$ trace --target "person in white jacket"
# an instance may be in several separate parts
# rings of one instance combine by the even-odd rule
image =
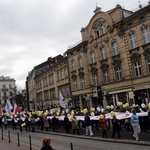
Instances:
[[[136,115],[136,110],[134,109],[133,108],[132,113],[133,113],[131,117],[131,124],[134,132],[133,137],[136,141],[139,141],[139,134],[141,131],[139,123],[139,118],[137,114]]]

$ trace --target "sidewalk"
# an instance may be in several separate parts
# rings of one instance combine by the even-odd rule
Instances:
[[[90,137],[92,136],[85,136],[84,132],[86,131],[82,130],[82,134],[79,135],[67,134],[62,131],[63,132],[59,131],[61,132],[57,132],[47,131],[49,132],[45,131],[37,130],[35,132],[45,133],[50,134],[62,136],[72,137],[76,138],[87,139],[101,141],[109,142],[120,143],[130,144],[141,145],[150,146],[150,142],[148,141],[144,141],[140,140],[142,141],[137,141],[133,140],[133,138],[130,138],[130,139],[126,137],[126,138],[117,139],[116,137],[116,139],[108,138],[103,138],[97,133],[101,131],[97,131],[97,130],[93,132],[95,133],[94,136]],[[149,139],[150,140],[149,136],[145,136]],[[131,133],[131,137],[132,137],[132,131]],[[142,135],[143,136],[146,134]],[[110,132],[109,130],[108,132]],[[148,134],[150,134],[149,132]]]
[[[0,143],[0,150],[30,150],[30,146],[28,144],[21,142],[20,141],[20,146],[18,146],[18,142],[15,140],[13,140],[11,139],[10,143],[8,137],[5,137],[4,135],[3,139],[2,141],[2,136],[0,140],[1,140]],[[39,148],[32,147],[32,150],[39,150]]]

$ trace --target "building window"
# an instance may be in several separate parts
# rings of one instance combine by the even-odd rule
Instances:
[[[119,66],[115,68],[116,80],[119,81],[121,80],[121,70]]]
[[[48,100],[48,91],[44,91],[44,100]]]
[[[103,74],[104,83],[108,83],[109,81],[108,76],[108,72],[106,71],[104,71]]]
[[[83,68],[83,66],[81,57],[79,57],[78,60],[78,65],[79,69]]]
[[[13,94],[11,91],[9,94],[12,98]]]
[[[64,73],[65,77],[68,77],[68,73],[67,68],[64,68]]]
[[[75,71],[75,63],[73,59],[72,62],[72,71]]]
[[[98,38],[99,36],[99,28],[97,26],[95,29],[95,37]]]
[[[100,25],[100,35],[106,34],[105,33],[104,24],[102,22]]]
[[[54,78],[52,73],[50,76],[49,74],[49,84],[53,84],[54,82]]]
[[[93,85],[96,86],[98,85],[97,74],[95,73],[91,75],[93,76],[92,77]]]
[[[12,85],[10,83],[9,86],[10,90],[12,87]]]
[[[94,52],[91,52],[90,54],[91,64],[95,63],[95,59]]]
[[[112,55],[114,56],[118,55],[118,48],[116,42],[113,42],[112,45]]]
[[[60,70],[60,79],[63,79],[64,77],[63,70]]]
[[[55,89],[51,89],[50,92],[50,99],[55,99]]]
[[[43,80],[43,86],[47,86],[48,81],[47,83],[47,77],[44,77]]]
[[[136,77],[140,77],[142,74],[141,69],[141,65],[139,61],[138,61],[134,63],[134,67],[135,75]]]
[[[85,81],[83,76],[81,77],[80,78],[80,88],[83,89],[85,88]]]
[[[76,90],[77,90],[77,80],[75,78],[73,81],[73,89]]]
[[[101,60],[105,60],[106,58],[105,50],[104,47],[102,47],[100,48]]]
[[[60,74],[61,73],[57,72],[57,81],[61,80],[60,79]]]
[[[150,35],[148,27],[146,27],[142,29],[142,32],[143,44],[146,44],[150,42]]]
[[[137,43],[135,34],[133,33],[129,35],[130,43],[130,48],[133,49],[137,47]]]

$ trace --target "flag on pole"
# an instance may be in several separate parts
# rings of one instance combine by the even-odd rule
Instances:
[[[7,100],[5,107],[5,109],[6,113],[10,113],[11,115],[11,111],[13,108],[9,100]]]
[[[15,102],[14,107],[13,114],[18,114],[16,113],[20,111],[20,109]]]
[[[61,93],[62,92],[58,92],[60,93],[59,101],[60,99],[60,105],[62,108],[66,108],[67,104],[67,103]]]

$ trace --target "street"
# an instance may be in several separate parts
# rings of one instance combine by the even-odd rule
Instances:
[[[64,134],[56,135],[49,133],[51,132],[45,133],[41,133],[37,132],[31,133],[33,132],[25,132],[27,131],[20,132],[15,130],[9,129],[10,133],[10,141],[9,146],[10,144],[15,142],[17,146],[17,133],[19,133],[20,145],[19,149],[23,149],[24,144],[25,145],[29,145],[29,135],[31,135],[31,138],[32,150],[37,150],[41,148],[42,147],[42,143],[41,141],[43,137],[50,137],[52,140],[52,147],[57,150],[71,150],[71,142],[73,146],[73,148],[72,150],[112,150],[139,150],[143,149],[145,150],[149,150],[149,146],[139,145],[134,144],[134,141],[129,144],[125,143],[116,143],[108,141],[100,141],[99,138],[94,139],[89,137],[89,139],[83,136],[74,137],[72,136],[64,136]],[[4,136],[3,142],[5,141],[7,144],[8,140],[8,130],[4,130],[3,134]],[[2,150],[6,147],[0,147],[0,150]]]

